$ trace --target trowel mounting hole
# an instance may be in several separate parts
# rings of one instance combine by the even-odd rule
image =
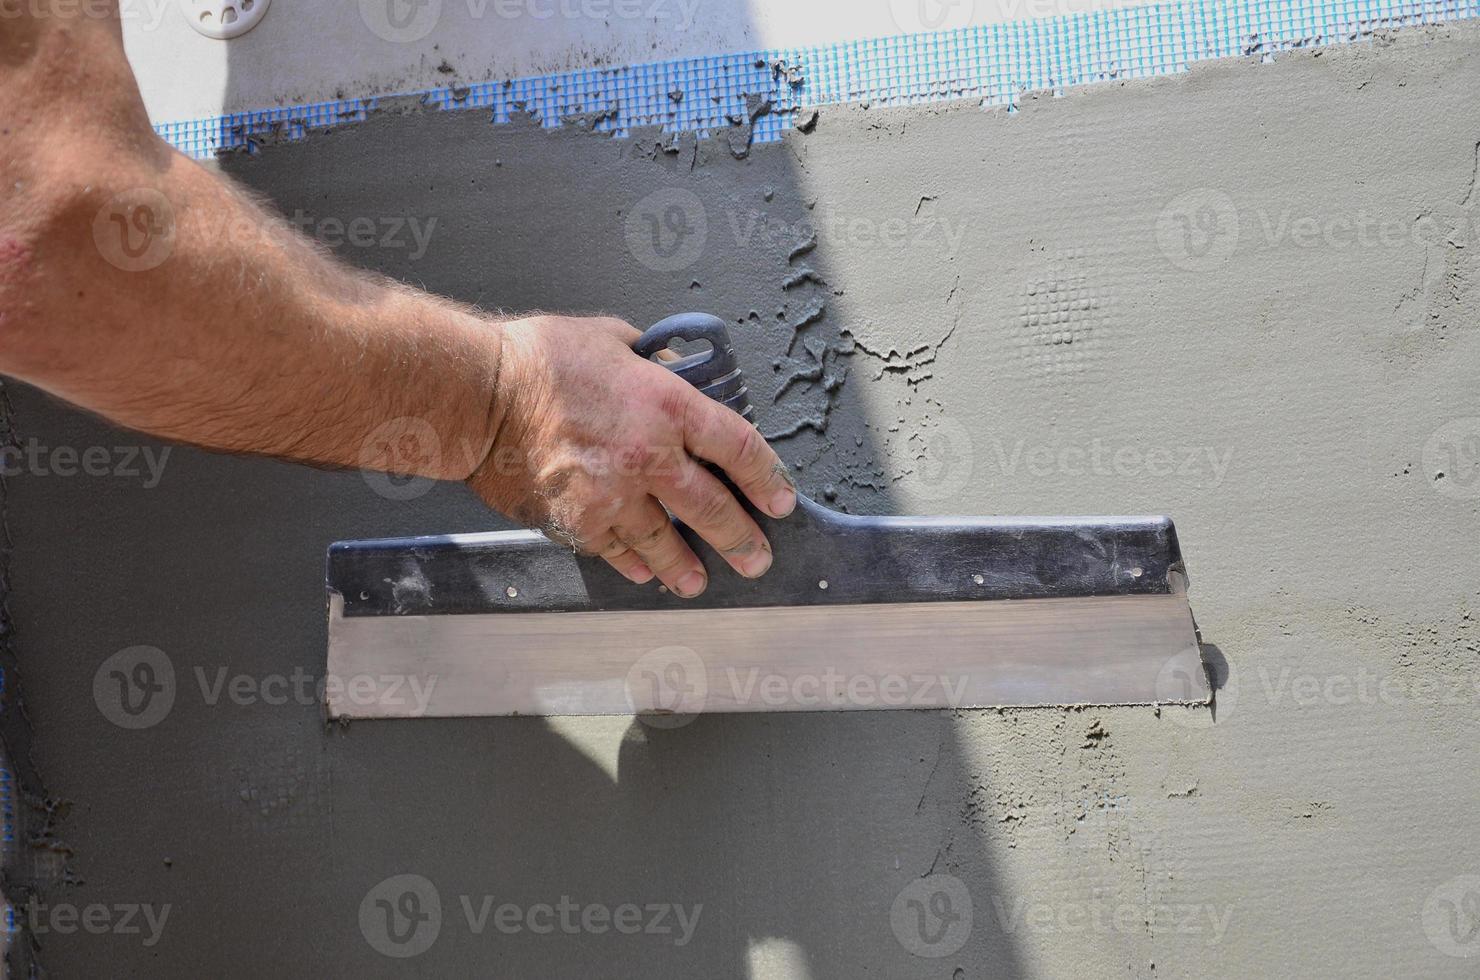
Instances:
[[[264,18],[271,0],[178,0],[189,23],[201,34],[211,38],[224,40],[237,37],[253,29]]]

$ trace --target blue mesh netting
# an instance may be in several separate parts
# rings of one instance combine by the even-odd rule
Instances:
[[[551,128],[570,115],[599,115],[596,130],[623,137],[641,125],[706,135],[745,117],[747,94],[770,99],[773,111],[755,120],[754,142],[773,142],[789,124],[798,106],[867,100],[884,105],[966,98],[1011,108],[1022,93],[1183,71],[1195,61],[1349,42],[1383,29],[1480,17],[1480,0],[1250,0],[1234,3],[1194,0],[1182,3],[1160,3],[935,33],[895,36],[820,46],[718,55],[606,69],[593,69],[410,93],[441,109],[484,109],[499,124],[524,109]],[[250,149],[260,138],[299,139],[309,131],[364,119],[380,98],[344,100],[239,113],[208,119],[158,124],[156,131],[187,154],[206,158],[219,150]]]

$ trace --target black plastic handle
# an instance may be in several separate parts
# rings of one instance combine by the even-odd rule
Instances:
[[[747,387],[726,324],[719,318],[703,312],[690,312],[667,317],[645,331],[632,346],[636,353],[676,373],[709,397],[732,409],[748,420],[753,421],[753,409],[749,401]],[[662,351],[673,351],[674,342],[707,342],[710,349],[666,359],[659,356]]]

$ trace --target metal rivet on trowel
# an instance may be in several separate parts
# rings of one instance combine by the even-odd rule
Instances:
[[[1132,578],[1138,578],[1142,576],[1143,570],[1140,566],[1130,568],[1129,573]]]
[[[518,590],[515,586],[509,585],[505,591],[506,595],[510,598],[517,598],[519,594]]]
[[[828,581],[825,579],[821,579],[818,584],[819,589],[825,590],[828,589],[829,585]]]
[[[972,575],[972,580],[976,585],[980,585],[984,584],[985,580],[983,575],[979,573]]]

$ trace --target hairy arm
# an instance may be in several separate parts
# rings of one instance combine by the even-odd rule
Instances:
[[[0,370],[128,427],[216,450],[258,453],[325,465],[372,466],[441,479],[467,480],[492,507],[606,559],[635,582],[657,577],[681,595],[696,595],[708,581],[704,568],[670,526],[665,507],[695,527],[743,575],[761,574],[770,563],[766,539],[729,492],[695,460],[722,465],[758,507],[780,517],[795,503],[783,468],[755,430],[628,348],[637,331],[616,319],[541,316],[502,320],[349,268],[333,260],[234,185],[174,151],[153,133],[123,51],[118,17],[90,17],[82,13],[10,16],[0,21]]]

